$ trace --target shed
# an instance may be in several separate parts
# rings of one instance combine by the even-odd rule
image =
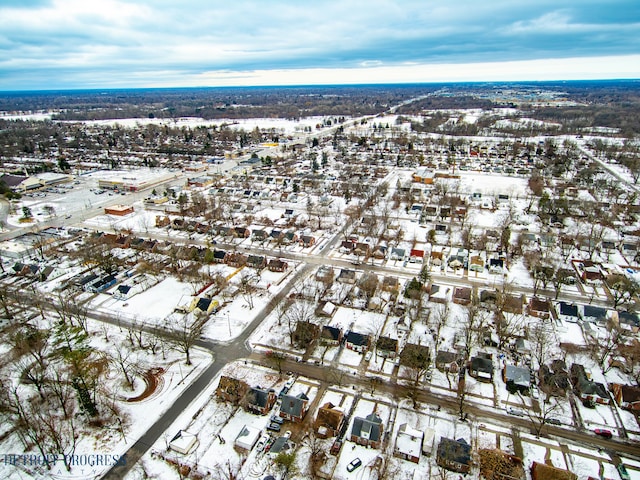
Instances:
[[[257,428],[253,427],[249,427],[245,425],[240,431],[234,442],[234,446],[245,450],[250,451],[258,440],[261,434],[261,430]]]

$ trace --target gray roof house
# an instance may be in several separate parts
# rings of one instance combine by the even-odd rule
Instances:
[[[381,418],[375,412],[368,415],[364,418],[359,417],[355,417],[354,420],[350,436],[350,440],[360,445],[366,446],[370,446],[374,448],[379,448],[381,444],[382,438],[384,431]]]
[[[296,396],[286,395],[283,396],[279,414],[282,418],[295,422],[301,422],[307,412],[309,399],[304,393],[301,393]]]

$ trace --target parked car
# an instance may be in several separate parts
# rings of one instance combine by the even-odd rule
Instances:
[[[519,409],[512,407],[508,407],[507,409],[507,413],[511,415],[523,417],[525,415],[523,411]]]
[[[597,428],[598,429],[594,429],[594,433],[605,438],[612,438],[612,433],[610,430]]]
[[[259,452],[263,451],[269,439],[270,438],[266,435],[263,435],[259,440],[256,445],[256,448],[258,452]]]
[[[283,397],[284,395],[288,393],[290,387],[284,386],[281,390],[279,394],[278,395],[279,397]]]
[[[270,420],[272,423],[276,423],[281,425],[284,423],[284,419],[278,416],[274,415],[272,416],[271,416]]]
[[[347,467],[347,471],[350,472],[354,471],[356,469],[362,465],[362,461],[358,458],[356,458],[350,462]]]
[[[369,351],[365,354],[364,360],[366,361],[370,361],[372,357],[372,353],[373,352]]]
[[[291,431],[285,431],[284,435],[282,436],[285,438],[289,439],[291,436]]]
[[[278,432],[282,429],[281,428],[280,424],[276,423],[271,423],[267,426],[267,430]]]

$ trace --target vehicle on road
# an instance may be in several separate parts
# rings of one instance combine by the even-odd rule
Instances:
[[[525,415],[523,411],[519,409],[512,407],[508,407],[507,409],[507,413],[511,415],[523,417]]]
[[[610,430],[597,428],[598,429],[594,429],[594,433],[605,438],[612,438],[612,433]]]
[[[356,469],[362,465],[362,461],[358,458],[356,458],[350,462],[347,467],[347,471],[350,472],[354,471]]]
[[[562,425],[562,423],[559,419],[551,417],[546,420],[547,423],[553,425]]]

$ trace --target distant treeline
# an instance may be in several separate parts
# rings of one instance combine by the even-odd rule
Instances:
[[[578,132],[587,127],[607,127],[616,128],[627,137],[640,134],[640,81],[619,81],[438,84],[272,87],[191,88],[177,89],[146,89],[0,93],[0,111],[31,111],[52,110],[57,112],[53,119],[77,121],[134,118],[160,118],[199,117],[207,119],[276,118],[297,119],[312,116],[349,116],[376,115],[410,98],[425,97],[399,108],[397,112],[404,115],[420,115],[426,110],[475,108],[487,110],[497,107],[518,107],[526,117],[560,124],[559,133]],[[557,92],[556,99],[577,102],[580,106],[533,106],[526,101],[535,99],[539,92]],[[482,126],[469,127],[459,123],[451,134],[469,135]],[[513,101],[504,99],[512,95]]]

